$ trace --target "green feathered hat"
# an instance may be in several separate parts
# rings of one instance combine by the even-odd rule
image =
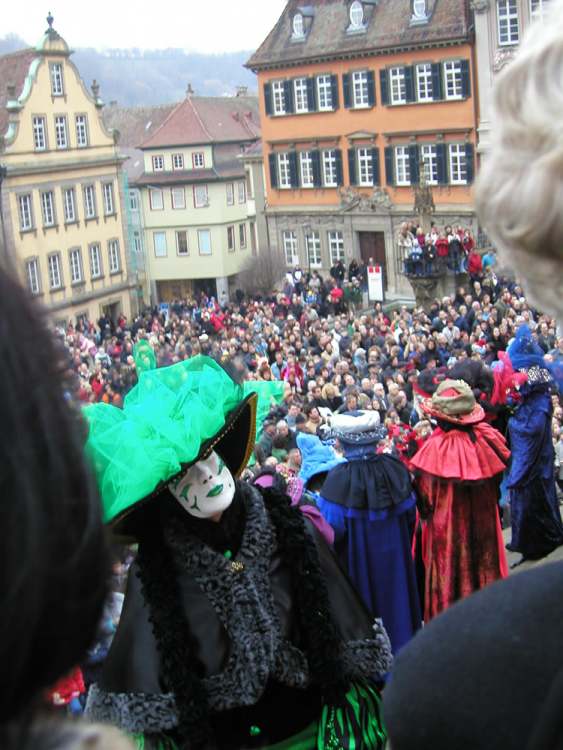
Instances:
[[[236,383],[215,360],[204,356],[197,356],[168,367],[156,369],[156,361],[149,345],[145,342],[134,349],[138,372],[138,383],[125,397],[123,410],[103,402],[85,407],[84,412],[89,428],[86,451],[94,469],[102,499],[104,518],[120,536],[135,537],[133,519],[146,504],[155,500],[169,482],[182,476],[192,465],[217,450],[235,477],[239,476],[250,459],[256,437],[257,419],[262,420],[274,401],[279,403],[283,397],[283,384],[278,382],[254,382]]]

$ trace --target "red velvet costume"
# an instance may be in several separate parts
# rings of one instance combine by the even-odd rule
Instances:
[[[439,426],[412,459],[411,464],[417,475],[415,485],[421,501],[425,507],[422,543],[422,551],[425,568],[425,623],[459,599],[508,574],[506,559],[497,506],[500,480],[510,454],[503,436],[487,423],[482,421],[459,429],[442,430]]]

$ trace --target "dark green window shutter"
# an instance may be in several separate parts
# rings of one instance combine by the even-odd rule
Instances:
[[[307,91],[308,109],[311,113],[317,111],[316,83],[316,79],[313,77],[309,77],[311,78],[307,78]]]
[[[351,147],[348,151],[348,159],[349,175],[350,185],[354,186],[357,185],[357,179],[356,156],[356,149]]]
[[[446,185],[448,181],[447,158],[447,149],[445,144],[440,143],[436,145],[437,165],[437,177],[439,185]]]
[[[374,72],[370,70],[367,74],[368,100],[369,106],[374,106],[376,101],[375,88],[375,77]]]
[[[264,91],[265,109],[266,115],[271,116],[273,113],[272,90],[272,87],[270,83],[266,83],[264,86]]]
[[[471,86],[470,75],[469,60],[461,60],[461,72],[462,94],[463,98],[469,98],[471,95]]]
[[[320,150],[313,150],[311,153],[312,164],[313,178],[313,182],[315,187],[321,187],[322,185],[321,165],[320,158]]]
[[[271,153],[269,156],[270,180],[272,188],[277,188],[278,186],[277,154]]]
[[[293,151],[288,153],[289,157],[290,179],[292,188],[298,188],[299,186],[298,156],[297,152]]]
[[[406,93],[406,100],[409,104],[416,101],[415,93],[414,78],[414,70],[413,66],[405,66],[404,69],[405,89]]]
[[[342,151],[339,149],[335,149],[336,167],[336,171],[337,183],[338,187],[343,185],[343,176],[342,155]]]
[[[474,149],[473,145],[469,143],[465,145],[466,166],[467,178],[467,183],[470,184],[474,181],[474,171],[475,173],[474,164],[475,161],[474,156]]]
[[[441,63],[437,63],[431,65],[432,75],[432,93],[434,101],[438,101],[443,99],[442,65]]]
[[[285,80],[284,83],[284,92],[285,110],[288,115],[294,113],[294,89],[292,80]]]
[[[351,98],[351,78],[350,74],[344,74],[342,78],[343,84],[344,104],[345,108],[350,108],[352,103]]]
[[[371,151],[373,171],[373,185],[381,185],[380,174],[380,167],[379,148],[372,148]]]
[[[338,78],[335,74],[331,76],[332,100],[332,106],[333,110],[339,109],[339,97],[338,82]]]
[[[385,163],[386,183],[388,186],[392,186],[395,184],[394,155],[394,148],[391,146],[387,146],[384,151]]]
[[[410,177],[411,185],[415,185],[418,184],[420,178],[419,165],[419,151],[418,146],[414,145],[408,146],[409,157],[410,173]]]
[[[384,69],[380,71],[381,101],[383,105],[389,105],[389,85],[388,70]]]

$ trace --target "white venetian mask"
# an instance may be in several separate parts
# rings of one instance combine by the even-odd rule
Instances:
[[[235,492],[235,481],[226,464],[216,452],[212,452],[209,457],[194,464],[179,481],[170,483],[169,488],[172,494],[189,514],[199,519],[209,519],[220,515],[231,505]]]

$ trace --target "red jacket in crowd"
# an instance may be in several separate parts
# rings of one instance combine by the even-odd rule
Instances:
[[[468,271],[471,276],[478,276],[482,274],[483,269],[481,256],[475,252],[471,252],[468,259]]]
[[[449,245],[448,240],[444,237],[439,237],[436,241],[435,245],[437,252],[437,256],[441,258],[447,258],[449,251]]]

